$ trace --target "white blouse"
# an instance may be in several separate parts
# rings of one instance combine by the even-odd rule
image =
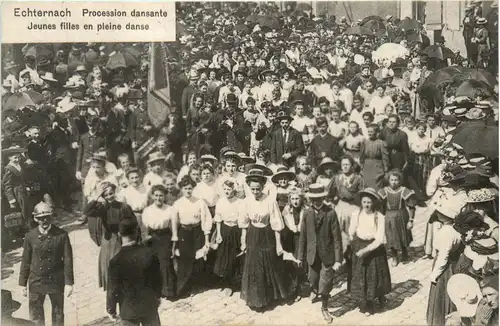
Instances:
[[[138,188],[130,186],[120,191],[118,195],[119,199],[120,200],[126,203],[131,207],[134,212],[142,211],[147,206],[148,198],[148,193],[144,185],[140,185]]]
[[[435,245],[437,250],[437,254],[434,265],[431,275],[430,280],[435,282],[439,276],[443,273],[447,266],[449,258],[450,253],[457,249],[461,242],[461,235],[454,229],[452,225],[443,225],[441,229],[439,229],[436,235],[436,240]]]
[[[355,210],[352,215],[350,224],[349,233],[351,238],[356,234],[360,239],[367,240],[374,240],[382,244],[386,244],[385,229],[385,216],[379,212],[367,213],[362,210]],[[377,216],[377,223],[375,220],[375,216]]]
[[[221,174],[218,178],[216,182],[216,186],[217,192],[219,197],[224,197],[224,193],[223,189],[224,183],[226,180],[230,180],[234,182],[235,184],[235,188],[236,194],[238,198],[244,198],[245,196],[245,188],[246,184],[245,179],[245,174],[244,174],[240,172],[235,172],[233,176],[231,176],[226,173]]]
[[[415,136],[411,138],[411,141],[409,141],[410,148],[414,153],[418,154],[422,154],[430,151],[430,149],[432,145],[432,139],[425,135],[423,136],[425,137],[420,137],[419,135],[415,135]]]
[[[284,224],[276,199],[265,195],[264,197],[258,200],[253,196],[245,197],[243,205],[243,212],[238,222],[239,228],[248,228],[250,222],[254,227],[262,228],[270,225],[274,231],[280,231],[284,228]]]
[[[145,208],[142,215],[142,221],[146,227],[155,230],[160,230],[170,228],[172,228],[172,217],[173,211],[171,206],[164,205],[161,209],[154,204]]]
[[[211,185],[204,182],[201,182],[197,184],[193,190],[193,196],[204,200],[209,207],[212,207],[216,205],[219,198],[219,196],[217,190],[217,184],[214,180]]]
[[[185,197],[181,197],[172,206],[173,211],[172,226],[173,232],[172,239],[173,241],[178,239],[178,235],[177,233],[179,225],[195,225],[201,222],[201,227],[206,236],[210,234],[212,227],[212,216],[204,200],[191,197],[195,200],[193,201]]]
[[[214,222],[219,223],[223,222],[230,226],[236,226],[240,217],[242,210],[243,200],[236,197],[230,199],[223,197],[218,200],[216,207],[215,213]]]
[[[108,173],[104,178],[100,178],[94,173],[88,173],[85,179],[85,182],[83,188],[83,192],[86,198],[90,201],[98,198],[101,194],[100,192],[101,188],[101,184],[105,182],[109,182],[117,186],[119,185],[113,173]]]

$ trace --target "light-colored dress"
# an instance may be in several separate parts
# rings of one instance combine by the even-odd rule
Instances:
[[[230,180],[235,183],[235,187],[236,195],[239,198],[245,198],[245,186],[246,188],[245,174],[236,171],[233,175],[229,175],[228,173],[224,173],[219,176],[216,181],[216,187],[219,197],[224,197],[223,185],[226,180]]]
[[[215,207],[219,198],[219,195],[217,189],[217,184],[214,180],[211,184],[206,183],[202,181],[202,182],[198,183],[194,189],[193,190],[193,196],[199,198],[199,199],[203,199],[209,208],[214,207]]]

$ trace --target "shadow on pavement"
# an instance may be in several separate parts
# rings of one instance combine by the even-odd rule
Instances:
[[[393,310],[400,306],[406,298],[413,296],[422,286],[418,280],[411,279],[406,281],[394,284],[392,284],[392,291],[386,297],[387,301],[385,309],[381,311],[378,305],[378,299],[375,303],[375,309],[376,313]],[[340,317],[348,312],[354,310],[360,305],[354,300],[350,296],[345,289],[330,298],[329,303],[329,309],[339,309],[332,312],[332,316],[336,317]]]
[[[20,252],[9,252],[4,255],[3,254],[2,260],[1,279],[3,280],[7,278],[14,273],[13,269],[13,266],[21,261],[22,257]]]
[[[107,326],[116,325],[120,325],[120,323],[117,319],[117,321],[112,321],[106,316],[97,319],[89,323],[83,325],[86,326]]]

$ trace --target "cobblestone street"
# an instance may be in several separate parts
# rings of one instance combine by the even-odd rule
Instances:
[[[330,301],[330,309],[335,317],[333,325],[425,325],[425,317],[429,287],[428,277],[431,270],[432,261],[423,259],[423,245],[427,215],[426,210],[419,207],[417,211],[413,235],[414,239],[410,253],[410,262],[391,268],[393,291],[388,297],[388,306],[385,312],[368,317],[362,314],[346,293],[345,275],[339,275],[338,286],[333,289]],[[320,302],[313,304],[306,298],[292,305],[283,305],[262,313],[253,312],[240,300],[238,291],[229,298],[218,289],[211,289],[174,303],[163,300],[160,309],[161,322],[165,325],[277,325],[312,325],[325,324],[320,311]],[[68,215],[60,224],[69,232],[74,254],[75,283],[73,296],[65,301],[65,317],[66,325],[98,325],[109,324],[105,310],[105,293],[98,288],[97,260],[99,249],[91,240],[86,228],[78,226],[71,220],[77,219]],[[3,288],[12,291],[14,300],[21,302],[21,308],[13,314],[16,317],[28,319],[28,299],[22,296],[20,288],[17,284],[18,280],[22,249],[20,248],[6,254],[3,259],[2,274]],[[51,324],[50,311],[46,310],[47,325]],[[47,297],[45,304],[46,309],[50,308],[50,301]]]

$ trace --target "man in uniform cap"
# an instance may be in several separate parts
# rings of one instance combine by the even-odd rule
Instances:
[[[43,325],[45,322],[44,307],[43,307],[46,295],[50,297],[52,309],[52,325],[64,326],[64,296],[70,296],[73,291],[74,278],[72,246],[67,232],[52,224],[53,209],[44,202],[40,202],[34,207],[33,216],[38,225],[26,234],[23,250],[20,272],[19,281],[24,296],[29,296],[29,306],[30,318],[38,325]]]

